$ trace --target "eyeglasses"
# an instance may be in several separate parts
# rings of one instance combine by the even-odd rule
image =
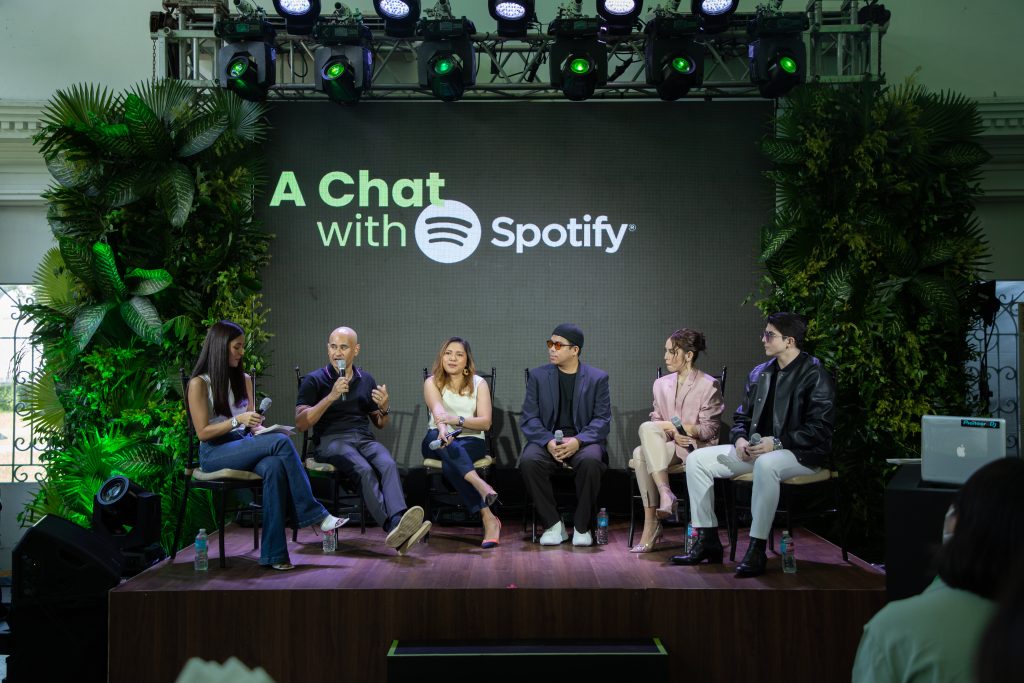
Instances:
[[[563,348],[570,348],[577,345],[551,340],[546,340],[547,349],[553,349],[560,352]]]
[[[787,337],[784,335],[778,334],[767,330],[762,333],[760,339],[770,342],[775,338],[778,337],[781,339],[785,339]]]

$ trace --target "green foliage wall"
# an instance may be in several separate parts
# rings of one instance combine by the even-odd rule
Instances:
[[[259,273],[269,259],[269,237],[253,221],[253,196],[263,181],[257,145],[265,137],[264,107],[219,90],[204,96],[175,81],[145,83],[122,95],[87,85],[57,92],[44,112],[44,129],[35,139],[56,183],[43,195],[48,203],[48,221],[58,245],[47,254],[36,273],[37,300],[23,309],[35,324],[34,342],[42,347],[43,367],[32,378],[27,394],[37,436],[45,442],[42,460],[48,477],[22,519],[29,522],[50,512],[88,526],[95,490],[112,474],[124,474],[162,496],[164,546],[169,547],[182,489],[180,477],[185,455],[186,424],[177,370],[191,370],[208,325],[224,317],[240,322],[247,331],[247,369],[258,372],[264,367],[258,350],[264,339]],[[185,534],[212,521],[209,499],[200,491],[190,503]]]
[[[981,408],[972,401],[966,364],[974,355],[966,339],[979,314],[971,285],[981,278],[988,251],[972,209],[978,194],[979,166],[989,158],[976,139],[982,125],[974,103],[960,96],[929,93],[912,84],[890,88],[805,86],[794,91],[777,117],[775,135],[763,142],[763,150],[776,166],[768,175],[775,183],[779,197],[773,221],[762,229],[762,259],[766,268],[763,297],[756,303],[762,311],[793,310],[811,317],[807,347],[836,373],[839,395],[834,450],[852,506],[850,525],[855,546],[872,559],[881,559],[883,491],[890,471],[885,458],[918,456],[922,414],[974,414]]]

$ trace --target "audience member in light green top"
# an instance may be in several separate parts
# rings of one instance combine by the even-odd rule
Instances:
[[[852,676],[854,683],[871,682],[934,683],[971,681],[975,657],[983,631],[995,612],[994,598],[1009,580],[1024,537],[1024,461],[1017,458],[1006,458],[987,465],[976,472],[958,493],[946,520],[943,546],[938,555],[938,576],[921,595],[889,604],[867,623],[858,649]]]

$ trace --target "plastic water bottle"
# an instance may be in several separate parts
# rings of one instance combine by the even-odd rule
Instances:
[[[208,539],[205,528],[201,528],[196,536],[194,548],[195,550],[194,567],[195,571],[208,571]]]
[[[322,543],[322,551],[325,553],[331,553],[337,551],[338,537],[338,530],[336,529],[324,532]]]
[[[608,514],[605,508],[601,508],[597,516],[597,525],[595,534],[597,545],[603,545],[608,544],[608,531],[609,519]]]
[[[783,532],[781,543],[781,551],[783,566],[784,573],[796,573],[797,569],[795,555],[795,543],[788,530]]]
[[[685,554],[689,554],[692,550],[696,542],[697,536],[697,530],[692,526],[692,522],[688,522],[685,543]]]

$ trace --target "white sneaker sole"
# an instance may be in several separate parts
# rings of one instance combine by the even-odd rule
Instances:
[[[424,512],[423,508],[419,506],[415,506],[406,510],[397,526],[388,533],[385,542],[388,547],[393,548],[397,548],[401,545],[420,528],[423,522]]]

